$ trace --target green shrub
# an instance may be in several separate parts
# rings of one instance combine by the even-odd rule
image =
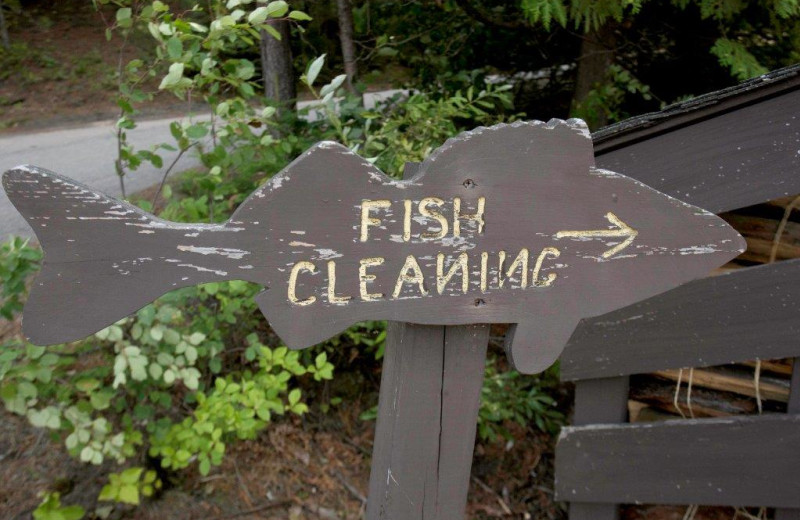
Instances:
[[[37,271],[42,257],[41,250],[30,246],[29,241],[13,236],[0,245],[0,281],[2,285],[2,298],[0,302],[0,316],[8,320],[13,319],[14,315],[22,310],[23,299],[26,292],[26,282],[31,274]]]

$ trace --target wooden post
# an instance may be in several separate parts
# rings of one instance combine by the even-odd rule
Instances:
[[[575,383],[575,408],[573,422],[575,426],[594,424],[623,423],[627,421],[628,415],[627,405],[629,392],[629,376],[579,381]],[[620,518],[619,508],[618,504],[606,504],[570,502],[569,507],[569,520],[616,520]],[[568,500],[569,497],[562,497]]]
[[[368,496],[367,516],[368,520],[429,520],[463,520],[468,490],[489,331],[489,325],[446,326],[429,326],[390,322],[388,326]],[[404,174],[406,179],[415,175],[418,163],[406,163]]]
[[[391,322],[388,329],[371,470],[367,514],[368,520],[463,520],[466,503],[489,330],[488,325],[448,326],[427,326]]]
[[[800,414],[800,358],[794,358],[793,363],[792,377],[790,385],[790,394],[787,409],[787,413],[792,414]],[[796,509],[778,508],[775,513],[775,520],[800,520],[800,509]]]

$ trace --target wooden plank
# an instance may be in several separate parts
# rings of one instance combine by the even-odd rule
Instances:
[[[689,402],[691,406],[687,405],[688,372],[684,371],[678,401],[679,412],[675,406],[675,383],[650,375],[637,375],[631,377],[631,398],[637,407],[647,406],[669,413],[674,420],[682,412],[684,417],[727,417],[733,415],[751,415],[757,413],[758,409],[755,399],[724,391],[713,391],[698,387],[693,377],[691,394]],[[765,410],[774,410],[778,406],[768,401],[761,403]],[[632,416],[630,422],[636,422]],[[752,376],[750,381],[752,386]]]
[[[464,516],[474,444],[489,328],[484,325],[446,327],[417,325],[391,322],[388,329],[371,470],[367,511],[367,519],[461,520]]]
[[[565,428],[560,435],[556,463],[556,499],[613,503],[635,503],[728,505],[739,506],[800,507],[800,420],[800,416],[779,414],[769,416],[670,421],[659,423],[624,425],[597,425]]]
[[[573,425],[620,423],[627,421],[628,410],[627,406],[629,390],[629,377],[624,377],[579,381],[575,385],[575,409],[573,419]],[[620,516],[619,508],[616,504],[577,502],[569,502],[569,520],[618,520]],[[556,454],[557,461],[560,455],[557,449]],[[564,500],[572,500],[569,496]]]
[[[575,382],[575,397],[574,414],[572,422],[575,426],[594,424],[608,424],[623,423],[627,421],[627,404],[630,387],[628,377],[614,377],[610,378],[580,381]]]
[[[78,340],[112,323],[172,289],[204,282],[243,279],[268,287],[255,298],[274,330],[290,348],[305,348],[325,340],[362,320],[385,320],[437,325],[514,323],[506,351],[517,370],[534,374],[548,368],[557,358],[580,319],[608,312],[707,274],[745,250],[744,240],[726,223],[714,215],[646,187],[636,180],[595,167],[591,136],[584,122],[552,120],[502,124],[459,134],[433,152],[410,180],[393,180],[346,147],[330,141],[316,144],[247,198],[227,222],[215,225],[170,223],[45,170],[23,166],[5,173],[2,181],[10,199],[31,224],[46,253],[25,308],[24,331],[34,343],[47,344]]]
[[[436,495],[441,410],[441,399],[434,398],[441,395],[444,357],[444,327],[416,325],[390,322],[387,327],[387,340],[384,358],[369,487],[367,516],[370,520],[385,519],[421,519],[426,506],[424,497]],[[436,503],[428,502],[428,509]]]
[[[770,377],[762,373],[757,390],[753,373],[745,375],[738,373],[733,373],[723,370],[707,370],[695,368],[692,374],[692,383],[694,387],[706,388],[734,393],[754,398],[758,396],[765,400],[772,400],[780,402],[787,402],[789,398],[789,385],[786,381]],[[658,370],[651,373],[655,375],[676,382],[680,379],[683,384],[688,384],[688,370],[681,371],[674,369]]]
[[[636,132],[637,136],[596,134],[596,152],[599,165],[635,178],[660,191],[713,212],[718,213],[800,193],[800,177],[796,173],[800,165],[800,156],[797,152],[800,141],[800,121],[799,117],[800,89],[789,90],[728,112],[717,113],[707,119],[685,116],[680,124],[660,131]]]
[[[597,152],[602,153],[675,129],[772,98],[800,87],[800,64],[783,68],[724,89],[705,94],[670,105],[659,111],[636,116],[603,128],[593,133],[593,138]]]
[[[406,520],[463,520],[466,503],[489,334],[489,325],[448,326],[423,326],[404,323],[390,322],[388,327],[369,489],[367,516],[369,520],[389,519]],[[405,163],[404,177],[408,178],[416,174],[419,167],[418,163]]]
[[[755,359],[779,359],[800,354],[800,343],[797,339],[800,332],[800,259],[767,265],[747,268],[690,283],[676,289],[620,310],[582,322],[572,337],[561,358],[561,376],[566,380],[612,377],[673,368],[711,366]]]
[[[439,437],[439,460],[437,510],[435,519],[464,519],[476,434],[481,392],[485,369],[485,362],[490,330],[489,325],[469,325],[465,326],[448,326],[445,330],[445,344],[442,401],[441,433]]]
[[[787,409],[787,413],[792,414],[800,414],[800,358],[794,358],[791,382],[791,389]],[[800,520],[800,507],[795,508],[778,508],[775,512],[775,520]]]

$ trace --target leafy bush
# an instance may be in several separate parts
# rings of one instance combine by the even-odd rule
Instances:
[[[17,342],[0,351],[0,397],[7,409],[60,436],[70,454],[95,466],[109,460],[133,466],[110,476],[98,499],[133,504],[152,494],[161,482],[143,465],[145,452],[170,473],[195,465],[203,475],[221,463],[229,443],[253,438],[278,416],[307,413],[302,391],[303,380],[328,381],[335,375],[332,363],[343,344],[365,348],[375,360],[382,358],[385,333],[383,322],[369,322],[352,328],[317,351],[294,352],[277,343],[253,299],[260,286],[232,280],[176,290],[84,341],[44,348]],[[343,95],[341,74],[322,87],[314,85],[325,63],[324,56],[311,61],[302,80],[319,101],[326,116],[312,124],[301,120],[294,111],[257,106],[253,63],[237,55],[253,44],[253,30],[263,26],[261,6],[247,16],[221,5],[212,19],[200,22],[193,11],[177,16],[162,2],[144,2],[137,11],[119,1],[114,30],[127,34],[138,28],[148,30],[158,46],[154,61],[133,60],[126,65],[120,86],[118,133],[120,144],[117,173],[122,176],[145,161],[163,167],[159,149],[198,150],[205,170],[189,172],[165,187],[162,194],[167,203],[159,215],[172,221],[224,221],[248,194],[318,140],[336,139],[397,177],[407,161],[420,161],[448,138],[465,129],[514,118],[508,87],[467,88],[455,92],[415,93],[402,103],[391,102],[367,111],[356,97]],[[136,125],[134,105],[151,99],[141,87],[141,78],[163,73],[161,88],[182,97],[191,92],[211,105],[212,119],[170,125],[175,144],[164,143],[150,150],[133,150],[125,133]],[[20,310],[25,280],[36,268],[42,253],[17,240],[3,246],[4,310],[10,316]],[[282,16],[289,11],[284,2],[269,2],[270,16]],[[334,396],[319,406],[323,412],[341,400]],[[153,201],[138,201],[143,208],[152,209]]]
[[[0,314],[4,319],[11,320],[15,314],[22,310],[22,299],[26,291],[26,282],[31,274],[37,270],[42,256],[40,249],[29,246],[28,241],[18,237],[12,237],[0,245],[0,282],[2,282],[2,300],[0,300]]]
[[[33,515],[34,520],[79,520],[84,517],[85,513],[83,508],[75,505],[69,506],[61,506],[60,493],[54,492],[52,493],[45,493],[42,503],[33,511]]]
[[[537,376],[524,376],[514,370],[502,370],[498,368],[499,360],[490,357],[487,361],[484,383],[481,392],[481,401],[479,411],[478,434],[484,440],[494,441],[499,435],[510,439],[510,433],[502,424],[507,421],[512,421],[524,427],[534,425],[540,430],[554,435],[565,422],[565,417],[556,407],[556,401],[546,392],[558,384],[557,367],[552,367],[544,373]]]

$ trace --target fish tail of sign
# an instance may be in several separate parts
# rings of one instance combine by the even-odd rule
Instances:
[[[509,360],[516,370],[525,374],[534,374],[542,372],[551,366],[558,359],[578,323],[567,320],[560,322],[556,320],[550,320],[539,324],[535,322],[522,322],[512,325],[506,335],[504,347]]]
[[[163,221],[132,205],[97,192],[70,179],[37,167],[21,166],[3,173],[3,186],[11,202],[28,221],[44,251],[43,265],[33,284],[25,307],[23,330],[31,342],[41,345],[67,342],[81,339],[127,316],[168,291],[182,285],[177,270],[154,269],[160,258],[181,258],[166,255],[165,250],[175,250],[174,241]],[[195,278],[188,282],[195,283],[211,280]]]

